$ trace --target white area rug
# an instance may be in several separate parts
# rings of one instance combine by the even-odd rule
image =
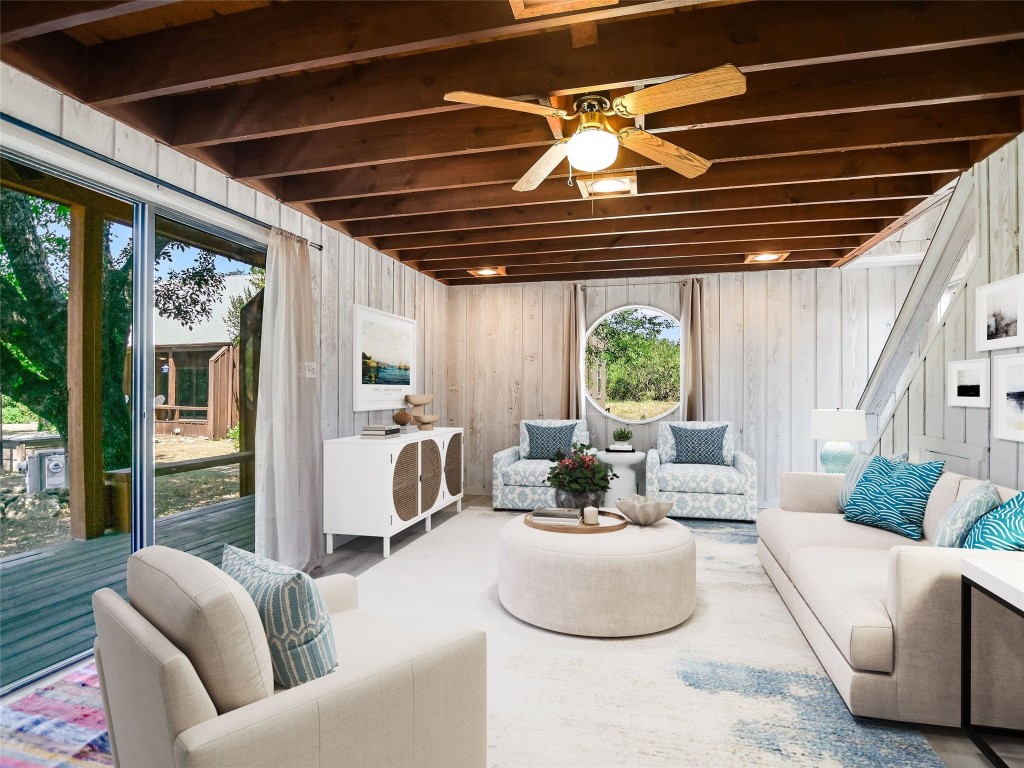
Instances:
[[[752,524],[708,521],[688,524],[698,540],[698,599],[695,613],[681,626],[659,634],[635,639],[589,639],[552,633],[521,622],[504,611],[497,598],[497,561],[500,530],[511,514],[469,507],[359,576],[360,607],[396,621],[424,627],[468,623],[486,630],[489,660],[489,763],[496,768],[556,766],[775,766],[800,767],[877,766],[939,767],[943,764],[917,730],[851,717],[756,558]]]

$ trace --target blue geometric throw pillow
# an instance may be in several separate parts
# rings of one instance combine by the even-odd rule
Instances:
[[[898,463],[876,456],[871,460],[847,505],[844,518],[848,521],[890,531],[918,541],[923,537],[923,521],[929,497],[942,472],[944,462],[929,462],[924,464]]]
[[[847,504],[852,494],[870,462],[872,455],[862,451],[853,458],[845,474],[837,499],[837,507],[840,512],[844,512]],[[909,453],[904,452],[890,457],[889,462],[905,462],[909,460]]]
[[[572,450],[573,436],[576,426],[576,422],[559,426],[543,426],[526,423],[529,448],[529,453],[524,459],[555,460],[558,453],[569,454]]]
[[[971,529],[963,545],[966,549],[977,549],[1015,551],[1024,551],[1024,491],[1016,495],[996,509],[983,516]]]
[[[329,612],[317,586],[307,574],[232,546],[225,544],[221,569],[241,584],[253,599],[262,619],[270,650],[275,681],[286,689],[329,674],[337,665],[336,652]]]
[[[933,542],[934,546],[958,548],[963,546],[968,535],[979,519],[1001,505],[1001,498],[990,481],[984,481],[973,490],[957,501],[947,509],[937,528]]]
[[[688,464],[725,465],[724,454],[724,441],[728,425],[710,428],[694,429],[674,425],[670,425],[676,448],[676,455],[673,463]]]

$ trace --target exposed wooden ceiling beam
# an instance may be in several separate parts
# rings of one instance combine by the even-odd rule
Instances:
[[[571,24],[590,23],[665,12],[701,3],[690,0],[657,0],[517,22],[508,5],[490,0],[415,2],[392,0],[383,3],[309,2],[277,3],[237,15],[237,18],[221,17],[103,44],[96,49],[90,76],[89,100],[101,106],[157,97],[316,69],[343,66],[536,34],[548,30],[569,28]],[[226,40],[246,41],[244,45],[224,45]]]
[[[882,220],[842,220],[838,221],[770,224],[732,228],[663,230],[572,239],[537,240],[436,249],[410,249],[394,253],[399,260],[426,268],[432,261],[482,257],[486,258],[561,252],[568,250],[581,253],[598,250],[627,249],[650,246],[677,245],[707,245],[714,244],[718,247],[739,241],[750,241],[764,239],[818,240],[822,237],[845,236],[871,237],[885,225]]]
[[[744,4],[705,9],[697,13],[621,21],[602,25],[600,44],[572,50],[567,30],[481,44],[464,50],[441,51],[304,74],[300,80],[285,78],[173,98],[176,123],[170,144],[195,145],[248,139],[462,108],[443,101],[445,91],[474,90],[505,96],[537,96],[650,82],[731,62],[747,71],[1024,39],[1024,3],[977,2],[968,6],[950,3],[830,2],[827,15],[816,3],[793,2],[781,4]],[[609,54],[628,50],[628,57]]]
[[[90,23],[150,9],[176,0],[49,0],[43,3],[36,0],[4,0],[0,20],[0,44],[4,45]]]
[[[928,143],[1015,136],[1022,129],[1020,97],[1003,99],[908,108],[846,115],[809,117],[777,123],[722,127],[663,133],[660,137],[715,162]],[[279,183],[279,197],[286,202],[310,202],[458,188],[490,184],[512,184],[531,167],[543,150],[535,148],[370,166],[333,172],[292,176]],[[612,170],[652,168],[651,161],[622,148]],[[563,161],[544,184],[545,188],[571,173],[567,162]]]
[[[436,273],[447,271],[499,265],[508,267],[544,264],[573,264],[696,256],[720,255],[784,250],[794,252],[829,250],[845,251],[860,245],[867,238],[856,236],[835,236],[807,239],[763,239],[725,243],[682,245],[675,244],[624,249],[606,249],[587,251],[569,250],[549,253],[502,256],[486,256],[463,259],[433,260],[422,264],[411,262],[414,266]]]
[[[655,133],[748,123],[1002,97],[1024,93],[1024,41],[1001,44],[757,72],[748,75],[748,92],[739,98],[729,98],[647,116],[644,124]],[[413,120],[400,120],[323,130],[312,137],[303,134],[234,144],[236,157],[233,173],[241,179],[333,170],[360,165],[397,162],[475,152],[544,145],[553,139],[535,116],[490,109],[475,109],[436,114]]]
[[[373,219],[346,223],[345,228],[353,237],[372,238],[388,235],[511,227],[526,225],[600,221],[610,219],[678,214],[680,210],[705,211],[720,211],[881,200],[915,200],[928,197],[938,188],[930,174],[923,175],[788,184],[701,192],[688,192],[655,196],[608,199],[506,208],[495,210],[458,212],[442,214]]]
[[[503,227],[382,237],[371,240],[375,248],[395,252],[411,249],[446,249],[490,243],[505,243],[514,241],[601,237],[607,235],[675,229],[695,229],[710,230],[718,228],[735,229],[741,232],[746,228],[772,224],[868,219],[893,220],[903,216],[915,203],[908,200],[880,200],[849,203],[829,203],[817,205],[797,205],[772,208],[719,211],[696,211],[660,216],[647,216],[513,227]]]
[[[637,269],[626,270],[613,273],[612,277],[622,279],[636,277],[659,277],[667,275],[679,275],[780,270],[823,268],[832,266],[834,262],[830,259],[820,261],[794,262],[785,261],[779,264],[760,265],[756,264],[743,265],[680,267]],[[589,269],[576,269],[568,268],[563,271],[555,273],[517,275],[483,279],[466,276],[462,278],[442,279],[442,282],[450,286],[475,286],[491,283],[497,284],[548,281],[564,281],[585,280],[592,275]]]

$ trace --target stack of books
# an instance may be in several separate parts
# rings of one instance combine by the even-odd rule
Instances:
[[[544,508],[539,507],[532,512],[532,518],[535,522],[542,523],[549,525],[559,525],[572,526],[579,525],[581,520],[581,514],[580,510]]]
[[[404,425],[400,427],[400,433],[404,435],[418,432],[419,430],[418,426],[415,423],[411,424]]]
[[[607,447],[607,451],[612,453],[617,452],[633,452],[634,450],[631,444],[612,444]]]
[[[375,424],[370,424],[362,428],[361,437],[367,439],[386,439],[396,437],[400,435],[401,431],[399,425]]]

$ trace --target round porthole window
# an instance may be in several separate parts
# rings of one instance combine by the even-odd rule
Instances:
[[[592,404],[614,419],[629,423],[641,423],[661,418],[678,408],[680,400],[680,326],[678,321],[661,310],[644,306],[629,306],[609,312],[595,323],[588,332],[584,349],[584,383],[588,398]]]

